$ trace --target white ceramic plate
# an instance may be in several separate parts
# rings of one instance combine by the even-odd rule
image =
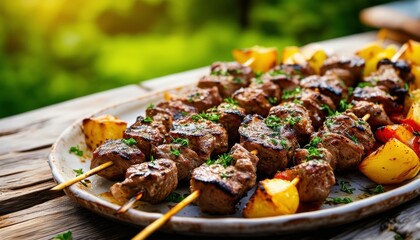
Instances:
[[[175,216],[165,225],[164,229],[190,234],[252,235],[280,234],[311,229],[323,226],[329,226],[354,221],[367,216],[384,211],[401,204],[420,195],[420,175],[413,179],[398,186],[386,187],[386,192],[375,195],[367,194],[361,189],[375,187],[376,185],[356,171],[336,176],[337,182],[344,181],[349,181],[354,190],[353,194],[341,192],[339,184],[334,187],[329,197],[350,197],[354,202],[343,205],[329,205],[325,204],[318,210],[290,215],[257,219],[246,219],[241,217],[242,210],[253,191],[252,189],[247,195],[237,206],[237,214],[225,216],[212,216],[201,213],[198,207],[191,205],[187,207]],[[86,187],[79,183],[73,185],[65,190],[66,194],[72,199],[81,205],[93,211],[111,218],[139,226],[145,226],[160,217],[172,207],[174,203],[165,203],[154,205],[140,202],[135,209],[131,209],[124,214],[116,216],[115,212],[119,207],[106,194],[113,183],[98,176],[90,176],[91,185]],[[53,176],[57,183],[61,183],[76,176],[73,170],[82,168],[85,172],[89,170],[91,152],[87,150],[81,128],[82,118],[63,132],[52,148],[49,161]],[[138,115],[143,115],[147,106],[151,103],[157,103],[163,101],[163,91],[150,94],[135,100],[107,108],[92,115],[96,116],[110,114],[127,121],[129,125],[133,123]],[[81,158],[69,152],[70,147],[79,145],[86,155]],[[188,186],[178,187],[177,192],[182,194],[188,192]],[[172,92],[184,91],[188,87],[173,89]]]

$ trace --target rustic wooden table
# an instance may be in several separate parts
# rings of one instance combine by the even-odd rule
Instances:
[[[140,229],[104,218],[79,206],[71,201],[63,192],[52,192],[48,190],[55,185],[47,161],[50,148],[61,132],[72,123],[92,112],[107,106],[135,98],[150,91],[195,81],[200,76],[207,72],[208,68],[199,69],[144,82],[139,85],[130,85],[100,93],[91,95],[10,117],[0,120],[0,239],[50,239],[60,233],[70,230],[73,234],[73,239],[128,239],[136,234]],[[282,239],[401,239],[396,236],[402,236],[406,239],[420,239],[420,197],[386,212],[349,224],[283,236]],[[375,37],[375,33],[365,33],[320,43],[340,53],[350,53],[367,42],[372,41]],[[174,233],[156,232],[149,239],[195,239],[198,237],[179,235]],[[280,238],[267,236],[274,239]]]

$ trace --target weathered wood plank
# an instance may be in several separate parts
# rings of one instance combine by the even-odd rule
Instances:
[[[50,146],[64,130],[68,126],[77,119],[107,106],[123,102],[138,97],[147,92],[147,91],[135,85],[131,85],[115,89],[108,91],[91,95],[77,99],[68,101],[26,113],[2,119],[0,119],[0,155],[15,151],[26,151]]]

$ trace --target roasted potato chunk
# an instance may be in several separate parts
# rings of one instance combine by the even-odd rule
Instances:
[[[85,140],[88,147],[93,151],[99,146],[103,144],[106,140],[111,139],[118,139],[123,138],[123,133],[127,126],[126,122],[111,115],[102,115],[102,116],[84,119],[82,123],[84,136],[85,136]]]
[[[278,53],[276,48],[266,48],[258,46],[253,46],[255,47],[244,49],[235,49],[232,53],[235,60],[239,63],[244,64],[248,66],[253,70],[259,72],[265,72],[276,66],[278,58]]]
[[[246,206],[243,212],[244,217],[251,218],[256,218],[274,216],[292,214],[296,212],[299,205],[299,197],[297,189],[291,182],[285,180],[279,179],[265,179],[267,180],[260,181],[257,189]]]
[[[319,75],[320,75],[320,69],[324,62],[328,57],[327,53],[325,51],[320,49],[320,50],[315,51],[309,59],[308,62],[311,68],[314,69],[315,73]]]
[[[359,165],[359,170],[371,180],[379,184],[397,184],[415,177],[419,171],[420,167],[420,159],[412,149],[400,141],[394,138],[393,138],[368,156]]]

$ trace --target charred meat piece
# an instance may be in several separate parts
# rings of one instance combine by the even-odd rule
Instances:
[[[237,142],[239,142],[239,134],[238,130],[245,116],[245,109],[241,108],[237,104],[233,99],[229,99],[230,103],[226,102],[219,105],[216,110],[216,114],[218,114],[219,118],[218,122],[226,129],[228,136],[229,145],[232,146]],[[209,113],[213,110],[208,110]]]
[[[246,88],[241,88],[234,93],[232,97],[235,101],[236,100],[241,107],[244,108],[247,114],[254,114],[252,113],[258,114],[262,116],[267,116],[269,110],[272,106],[269,101],[269,97],[266,95],[262,89]]]
[[[244,85],[244,87],[249,85],[251,79],[255,77],[255,75],[253,71],[250,67],[246,66],[243,65],[236,62],[216,62],[211,65],[211,75],[220,76],[227,76],[225,75],[231,76],[235,79],[236,78],[237,79],[233,81],[240,82]]]
[[[404,60],[398,60],[395,62],[390,61],[392,60],[387,59],[383,59],[378,62],[377,69],[379,69],[384,65],[392,65],[392,66],[397,74],[404,82],[408,82],[412,80],[413,76],[411,72],[411,68],[409,63]]]
[[[246,87],[248,85],[243,82],[242,78],[236,78],[232,76],[225,76],[211,75],[209,76],[204,76],[200,78],[198,82],[197,87],[202,88],[210,88],[217,87],[218,90],[221,96],[224,98],[231,96],[234,92],[242,87]]]
[[[294,131],[280,119],[274,116],[270,116],[266,119],[256,114],[254,115],[247,115],[239,129],[240,138],[240,142],[248,151],[257,150],[258,152],[257,156],[260,160],[258,164],[258,174],[262,177],[272,177],[278,170],[282,170],[286,168],[290,160],[292,159],[295,149],[298,145]]]
[[[204,164],[194,170],[192,175],[190,187],[191,191],[201,190],[200,196],[195,202],[203,212],[214,214],[230,214],[235,212],[235,206],[244,194],[254,186],[256,182],[256,173],[258,158],[249,152],[239,144],[235,144],[228,155],[223,155],[216,160]]]
[[[320,131],[327,132],[331,132],[339,134],[345,136],[353,141],[362,145],[364,149],[364,153],[367,154],[372,150],[376,141],[370,127],[368,123],[359,118],[351,112],[346,112],[336,116],[328,117]]]
[[[132,125],[124,131],[124,138],[128,139],[131,138],[135,139],[137,143],[137,146],[149,159],[152,147],[152,146],[156,146],[162,144],[165,140],[165,135],[166,131],[164,126],[159,122],[155,122],[150,118],[144,118],[141,116],[139,116],[134,124]]]
[[[222,99],[220,95],[217,87],[214,87],[206,89],[198,88],[196,87],[189,90],[182,96],[178,97],[178,96],[170,98],[173,102],[178,100],[185,104],[196,108],[198,112],[201,112],[206,110],[211,107],[219,105],[222,101]]]
[[[303,105],[310,113],[310,116],[314,129],[318,129],[321,125],[327,115],[325,108],[327,107],[333,111],[335,111],[336,108],[331,98],[311,89],[302,88],[298,87],[290,91],[284,91],[283,94],[282,99],[286,101],[293,101]]]
[[[321,160],[309,160],[311,161],[304,162],[294,167],[283,172],[276,174],[279,178],[290,181],[299,176],[300,180],[297,186],[298,191],[299,195],[299,200],[303,202],[317,202],[324,201],[328,196],[330,192],[332,187],[335,183],[335,179],[334,175],[333,170],[329,164],[325,161]]]
[[[269,97],[269,102],[273,104],[277,104],[279,102],[277,101],[281,99],[281,91],[280,86],[276,84],[264,75],[263,76],[256,78],[252,79],[249,88],[260,89]]]
[[[174,139],[179,138],[188,139],[189,143],[189,147],[193,150],[198,154],[200,158],[204,159],[208,159],[212,155],[214,156],[223,153],[227,151],[228,147],[228,137],[227,132],[221,125],[205,119],[198,119],[194,120],[192,117],[179,120],[174,122],[172,130],[169,132],[169,136]]]
[[[166,101],[168,102],[163,102],[158,104],[157,107],[166,110],[170,112],[173,118],[173,120],[178,120],[189,116],[193,114],[198,113],[198,110],[194,107],[187,105],[180,101]]]
[[[146,117],[149,117],[154,120],[152,121],[159,123],[164,126],[165,130],[165,132],[168,132],[172,127],[172,123],[173,119],[172,114],[169,110],[157,107],[148,107],[146,110]]]
[[[399,76],[398,71],[393,65],[391,61],[389,64],[380,64],[377,71],[373,72],[370,76],[365,78],[364,81],[372,86],[382,86],[384,90],[388,92],[393,95],[402,96],[408,91],[404,88],[405,83]]]
[[[175,190],[178,184],[177,173],[177,168],[175,162],[167,159],[158,159],[150,162],[146,162],[129,167],[126,174],[126,178],[123,182],[112,185],[110,190],[114,198],[118,201],[122,203],[141,192],[142,194],[141,201],[152,203],[158,203],[164,200],[169,194]]]
[[[365,86],[363,87],[357,87],[355,88],[353,93],[352,100],[356,100],[360,101],[362,100],[374,103],[378,103],[382,105],[386,113],[389,115],[393,113],[401,111],[400,110],[400,108],[396,102],[396,97],[394,97],[377,86]]]
[[[141,163],[145,161],[145,155],[134,145],[129,145],[120,139],[121,140],[107,140],[104,144],[100,146],[93,152],[93,156],[90,167],[91,169],[96,167],[109,161],[111,161],[115,164],[99,172],[98,171],[98,175],[105,178],[109,180],[119,180],[124,179],[125,174],[127,169],[132,165]]]
[[[379,128],[377,127],[393,124],[393,123],[387,115],[382,105],[366,101],[352,101],[352,107],[348,110],[346,111],[350,111],[354,113],[357,117],[361,118],[367,114],[370,114],[370,118],[367,121],[371,127],[372,128]]]
[[[331,132],[317,132],[311,137],[319,137],[321,140],[317,147],[322,147],[326,149],[331,153],[336,164],[334,169],[341,171],[356,169],[361,160],[364,153],[364,148],[359,144],[348,138],[343,135]]]
[[[342,80],[336,77],[332,76],[323,76],[313,75],[300,80],[300,86],[304,88],[317,89],[321,93],[331,98],[336,106],[339,104],[340,100],[347,97],[347,88]]]
[[[296,150],[293,158],[293,162],[295,166],[311,160],[323,160],[330,164],[331,167],[334,171],[335,167],[335,160],[332,155],[327,149],[323,148],[309,146],[305,146],[305,148],[298,149]]]
[[[188,148],[188,143],[185,147],[181,144],[177,144],[174,143],[170,144],[164,144],[160,145],[154,149],[154,158],[162,158],[169,159],[175,162],[178,170],[178,182],[185,181],[190,179],[192,170],[204,163],[206,160],[199,157],[196,152]]]
[[[364,59],[355,56],[351,57],[341,57],[333,56],[325,60],[321,68],[321,75],[323,75],[329,70],[333,70],[333,71],[328,74],[333,74],[335,75],[344,81],[346,86],[354,86],[361,78],[365,63]],[[334,69],[340,69],[338,72]]]
[[[299,84],[299,80],[302,76],[302,72],[304,68],[300,65],[294,64],[296,65],[281,65],[274,68],[263,75],[260,78],[259,82],[261,82],[261,80],[268,80],[273,83],[280,87],[280,89],[283,89],[288,90],[296,88]]]
[[[311,134],[314,131],[308,110],[300,104],[292,102],[284,102],[277,106],[275,106],[270,109],[269,116],[271,115],[281,119],[300,119],[290,127],[294,129],[297,139],[300,144],[304,144],[308,142]]]

